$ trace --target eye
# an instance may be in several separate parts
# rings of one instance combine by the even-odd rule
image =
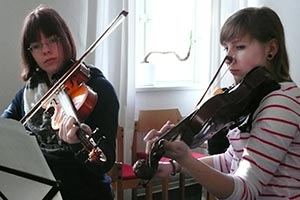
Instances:
[[[235,47],[237,48],[235,49],[241,50],[245,49],[246,46],[244,45],[239,45]]]
[[[30,51],[35,50],[42,48],[42,44],[40,43],[32,43],[29,48],[29,50],[32,50]]]
[[[47,44],[49,45],[54,44],[58,41],[59,38],[55,36],[52,37],[47,40]]]

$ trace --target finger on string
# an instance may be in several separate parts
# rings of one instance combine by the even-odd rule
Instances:
[[[76,130],[73,128],[74,129],[69,129],[67,133],[66,134],[67,139],[70,141],[74,141],[77,137],[76,132],[78,131]]]
[[[52,119],[51,121],[51,125],[54,130],[56,130],[60,129],[62,123],[61,123],[63,119],[64,113],[65,112],[60,112],[60,106],[56,105],[54,105],[54,112],[51,118]]]
[[[173,127],[174,125],[168,120],[162,127],[158,132],[156,129],[153,129],[147,133],[145,137],[142,139],[146,142],[152,140],[153,138],[161,136],[161,135],[169,129]]]
[[[60,131],[59,131],[62,135],[62,136],[66,135],[67,131],[68,131],[67,124],[68,117],[65,115],[63,116],[62,117],[60,127]]]
[[[173,127],[174,127],[174,123],[173,125],[169,119],[162,127],[159,131],[160,133],[164,133],[165,132]]]
[[[151,139],[148,138],[145,140],[146,144],[146,153],[147,155],[149,151],[150,153],[150,150],[153,148],[151,147],[155,144],[154,143],[160,138],[157,136]]]
[[[69,118],[68,116],[65,122],[66,129],[67,131],[73,128],[74,126],[74,119],[73,118],[69,116]]]
[[[157,130],[153,129],[149,131],[143,139],[145,142],[150,141],[154,138],[158,136],[159,136],[159,134]]]

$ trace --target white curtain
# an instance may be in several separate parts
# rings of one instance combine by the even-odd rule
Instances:
[[[134,48],[128,48],[129,43],[133,43],[129,46],[134,46],[134,37],[129,38],[128,35],[134,34],[134,23],[132,23],[135,18],[133,12],[129,12],[123,23],[114,30],[95,51],[95,56],[89,61],[93,63],[93,59],[96,66],[99,67],[107,78],[113,85],[115,89],[120,103],[119,124],[124,127],[124,152],[130,152],[131,148],[132,134],[134,129],[135,97],[135,76],[134,69],[135,65],[134,56]],[[97,34],[93,35],[92,33],[88,34],[87,40],[92,40],[89,38],[95,38],[99,37],[118,14],[123,10],[127,11],[132,10],[135,10],[128,7],[133,6],[135,2],[129,4],[128,0],[116,0],[98,1],[89,1],[89,11],[93,11],[90,13],[97,13],[96,16],[88,14],[90,18],[96,18],[95,23],[95,27],[89,24],[88,27],[91,31],[95,30]],[[125,161],[129,162],[131,158],[131,154],[126,153],[124,156]],[[89,18],[88,23],[94,22]]]

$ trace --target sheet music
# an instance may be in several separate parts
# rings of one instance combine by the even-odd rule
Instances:
[[[17,121],[9,119],[0,119],[0,164],[3,166],[22,171],[38,176],[53,180],[55,179],[47,164],[45,159],[39,147],[35,137],[29,135],[21,123]],[[27,200],[41,200],[48,192],[53,187],[48,185],[14,175],[6,172],[0,171],[0,190],[8,200],[17,200],[22,199]],[[59,191],[54,198],[56,200],[62,199]]]

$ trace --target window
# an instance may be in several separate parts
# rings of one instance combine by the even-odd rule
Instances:
[[[137,56],[139,65],[136,66],[136,87],[142,87],[148,86],[155,87],[169,87],[192,86],[198,85],[207,86],[210,77],[211,27],[211,1],[187,0],[145,0],[139,2],[137,16],[138,16],[137,35],[137,41],[138,45]]]

